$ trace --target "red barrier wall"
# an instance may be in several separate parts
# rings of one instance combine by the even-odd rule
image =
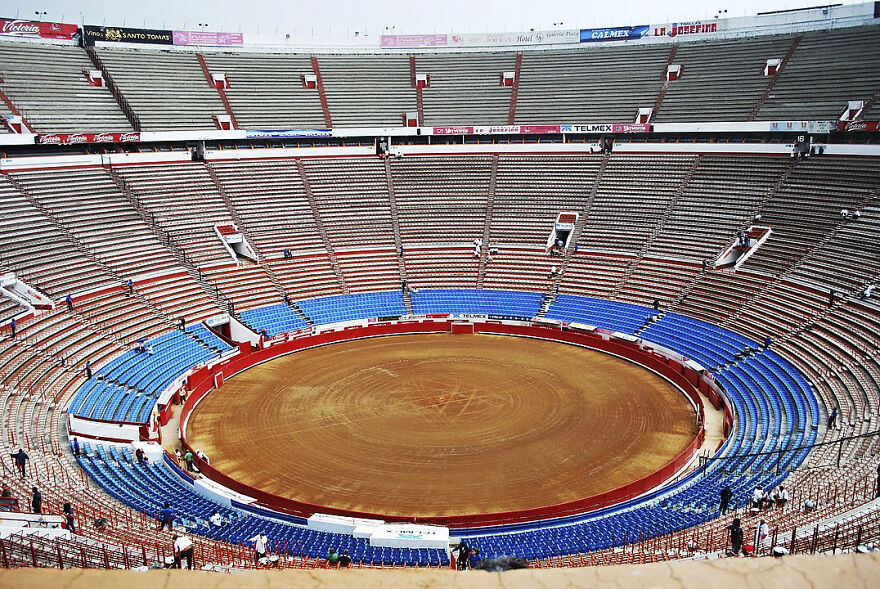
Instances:
[[[416,517],[406,515],[359,512],[306,503],[281,497],[250,487],[231,478],[196,458],[198,467],[205,476],[237,492],[254,498],[259,505],[278,511],[304,517],[317,513],[442,525],[452,527],[465,527],[506,524],[552,518],[592,511],[616,504],[640,495],[670,479],[690,461],[702,444],[705,433],[703,429],[704,410],[699,391],[683,373],[681,364],[640,348],[635,344],[621,340],[605,339],[596,334],[564,330],[558,326],[514,325],[491,321],[475,324],[475,332],[537,338],[581,345],[618,355],[660,373],[682,389],[697,407],[700,418],[698,434],[685,450],[660,470],[626,485],[601,494],[565,503],[527,510],[456,516]],[[303,335],[289,341],[248,353],[242,353],[205,371],[200,371],[190,376],[189,383],[191,391],[182,409],[180,422],[182,428],[197,402],[213,389],[213,373],[222,372],[226,377],[256,364],[283,354],[310,347],[359,338],[412,333],[450,332],[452,322],[411,321],[413,322],[384,323],[312,335]],[[183,444],[189,448],[183,431]]]

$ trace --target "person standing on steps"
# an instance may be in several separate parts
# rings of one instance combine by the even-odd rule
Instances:
[[[727,513],[729,506],[730,501],[733,495],[729,485],[727,485],[720,491],[720,504],[719,508],[722,515]]]
[[[42,513],[41,510],[42,496],[40,492],[36,486],[32,488],[33,495],[31,504],[33,513],[38,514]]]
[[[29,456],[24,452],[23,448],[19,448],[17,453],[9,454],[14,459],[16,466],[20,473],[23,479],[26,475],[26,461],[29,460]]]
[[[738,556],[740,553],[742,548],[744,536],[744,531],[741,525],[741,521],[739,518],[735,518],[732,523],[728,528],[730,535],[730,542],[731,550],[734,556]]]
[[[65,299],[68,311],[72,313],[74,310],[73,300],[70,294],[68,294]]]
[[[839,414],[839,408],[835,407],[829,415],[827,421],[827,428],[832,429],[835,427],[836,421]]]

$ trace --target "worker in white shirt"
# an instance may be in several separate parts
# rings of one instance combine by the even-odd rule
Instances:
[[[762,519],[756,529],[754,545],[755,554],[758,554],[761,549],[766,547],[766,543],[769,542],[769,527],[765,520]]]
[[[222,517],[216,509],[213,513],[209,519],[210,523],[216,526],[221,526],[223,522]]]
[[[187,562],[187,567],[189,570],[193,570],[193,544],[191,539],[186,536],[175,536],[173,537],[174,543],[175,568],[182,568],[182,562],[185,558]]]
[[[759,510],[763,507],[763,503],[765,498],[763,487],[759,486],[754,490],[751,502],[751,510]]]
[[[780,485],[777,490],[775,490],[773,494],[773,498],[776,508],[784,508],[786,504],[790,498],[788,491],[783,487],[785,486]]]
[[[261,559],[266,557],[267,550],[268,546],[268,537],[262,533],[255,537],[255,564],[259,565]]]

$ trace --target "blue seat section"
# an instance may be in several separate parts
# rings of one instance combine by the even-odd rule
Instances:
[[[308,327],[307,323],[288,305],[283,303],[244,311],[239,314],[242,320],[258,332],[264,329],[270,337]]]
[[[648,317],[657,313],[653,309],[627,303],[567,295],[559,295],[549,308],[546,317],[559,320],[582,323],[625,333],[632,333],[642,326]]]
[[[354,562],[391,565],[424,566],[449,566],[449,557],[444,549],[407,549],[370,547],[368,539],[313,530],[304,525],[305,519],[283,516],[272,518],[262,517],[251,512],[215,502],[197,493],[184,473],[166,457],[163,462],[143,465],[132,459],[128,449],[115,446],[107,447],[85,443],[78,462],[106,492],[138,511],[155,518],[166,500],[175,513],[174,524],[185,527],[191,533],[233,543],[249,543],[250,539],[262,531],[270,538],[270,552],[299,552],[300,546],[306,556],[313,558],[325,557],[332,546],[339,551],[348,550]],[[223,525],[215,526],[208,521],[215,509],[219,512],[224,521]]]
[[[515,291],[465,289],[420,290],[411,294],[413,310],[414,314],[486,314],[491,316],[530,319],[536,315],[540,308],[542,297],[541,293]]]
[[[187,333],[199,342],[204,344],[222,353],[233,349],[232,346],[223,340],[201,323],[185,328]]]
[[[68,412],[75,416],[139,423],[146,423],[158,397],[174,380],[194,366],[219,356],[219,352],[186,333],[174,331],[156,337],[146,342],[145,346],[153,348],[153,354],[131,350],[113,360],[95,371],[94,376],[81,386],[72,399]]]
[[[699,320],[673,313],[668,313],[642,333],[641,337],[674,350],[698,362],[708,369],[724,365],[732,360],[747,347],[757,349],[759,344],[735,333]]]
[[[718,457],[702,471],[695,471],[670,487],[631,501],[584,516],[573,516],[539,524],[524,524],[502,528],[487,528],[458,531],[486,557],[510,554],[532,559],[604,549],[689,528],[718,516],[719,492],[727,484],[734,493],[733,506],[741,506],[748,502],[754,488],[760,485],[769,490],[782,482],[790,470],[802,463],[809,451],[798,448],[815,443],[819,416],[818,403],[806,380],[787,362],[771,351],[765,351],[729,366],[716,375],[736,410],[734,431],[722,447]],[[716,328],[723,335],[724,329]]]
[[[394,317],[408,314],[402,294],[399,290],[378,292],[343,295],[296,301],[296,304],[308,318],[318,325],[351,320],[378,317]]]

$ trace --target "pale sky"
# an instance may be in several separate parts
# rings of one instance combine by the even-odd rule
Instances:
[[[571,0],[434,0],[328,0],[324,1],[240,0],[0,0],[0,17],[135,27],[308,35],[350,35],[357,31],[363,34],[399,33],[495,32],[631,25],[710,19],[719,11],[728,10],[720,16],[746,16],[760,12],[832,4],[818,0],[744,0],[736,3],[722,0],[623,0],[619,1]],[[854,4],[855,0],[842,0],[834,4]]]

